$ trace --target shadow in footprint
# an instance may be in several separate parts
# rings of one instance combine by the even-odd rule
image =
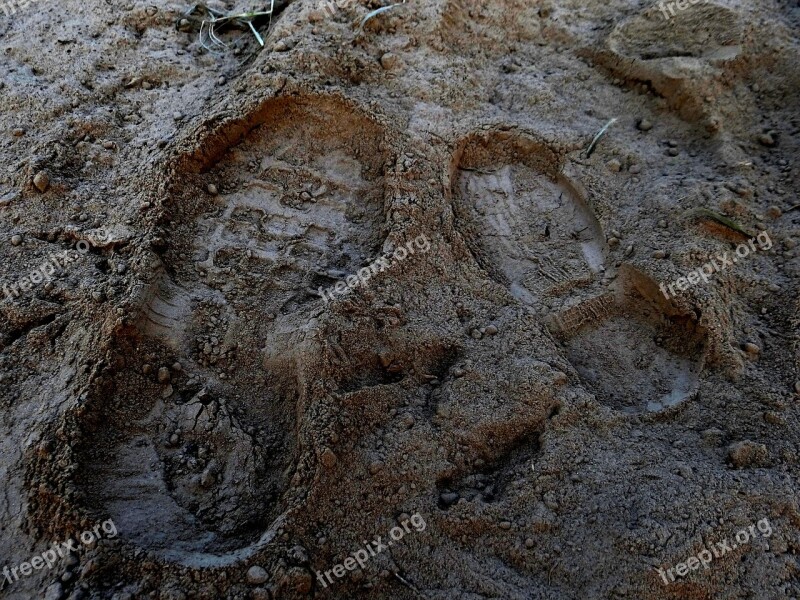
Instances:
[[[706,337],[695,318],[677,313],[667,300],[663,298],[654,282],[631,267],[623,265],[615,285],[615,291],[584,302],[550,319],[551,330],[564,339],[568,358],[576,369],[587,388],[594,392],[599,401],[613,408],[627,413],[656,412],[672,407],[691,397],[697,390],[699,376],[704,364]]]

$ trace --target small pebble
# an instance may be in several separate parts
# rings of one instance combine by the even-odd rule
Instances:
[[[161,367],[158,372],[157,379],[158,377],[158,382],[163,384],[170,382],[171,378],[170,372],[167,367]]]
[[[338,459],[333,451],[329,448],[325,448],[320,455],[320,460],[323,465],[327,468],[332,468],[336,463]]]
[[[260,566],[254,565],[248,569],[247,574],[247,582],[253,585],[259,585],[265,583],[268,579],[268,574],[266,570]]]
[[[445,506],[449,506],[456,503],[459,499],[459,493],[450,492],[448,493],[444,493],[440,495],[440,500]]]
[[[796,393],[800,394],[800,380],[799,380],[795,382],[794,387]]]
[[[641,171],[641,166],[637,164],[635,164],[630,166],[629,171],[632,174],[639,174]]]
[[[386,70],[390,70],[395,69],[401,66],[402,60],[395,53],[387,52],[381,56],[380,61],[382,67]]]
[[[774,220],[780,218],[783,214],[781,208],[773,205],[768,208],[766,213],[768,217]]]
[[[667,154],[672,157],[677,157],[680,153],[680,151],[676,148],[670,148],[667,150]]]
[[[766,147],[773,147],[776,145],[776,141],[771,133],[762,133],[757,137],[757,141],[762,145]]]
[[[525,543],[525,547],[528,548],[532,548],[534,545],[534,541],[533,539],[529,537],[530,538],[526,538]]]
[[[208,184],[207,189],[208,193],[213,196],[214,196],[218,194],[218,189],[216,185],[214,184]]]
[[[728,448],[728,458],[735,468],[741,468],[766,466],[769,458],[769,454],[768,450],[764,444],[760,444],[747,440],[731,444]]]
[[[34,177],[33,182],[35,186],[39,191],[43,193],[49,188],[50,182],[49,175],[44,171],[39,171]]]
[[[145,364],[144,366],[143,364],[142,370],[143,374],[147,375],[151,373],[152,371],[152,366],[149,364]]]
[[[13,235],[11,238],[11,244],[14,246],[19,246],[22,242],[22,237],[19,235]]]
[[[652,129],[653,125],[649,120],[645,119],[641,119],[638,124],[638,129],[642,131],[648,131]]]
[[[606,164],[607,167],[610,171],[615,172],[619,172],[621,169],[621,164],[619,160],[615,159],[610,159]]]
[[[743,344],[742,348],[748,354],[752,356],[757,356],[760,352],[760,347],[752,342],[748,342]]]
[[[662,250],[658,250],[653,253],[653,258],[659,259],[663,259],[666,258],[667,254],[666,252]]]
[[[105,141],[103,144],[104,149],[110,150],[114,148],[114,142],[110,141]]]
[[[24,135],[25,134],[25,130],[21,128],[16,128],[12,130],[12,134],[16,137],[20,137]]]
[[[490,325],[485,328],[485,333],[491,336],[495,335],[499,332],[497,327],[493,325]]]

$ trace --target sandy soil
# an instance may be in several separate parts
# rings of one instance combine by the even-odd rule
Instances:
[[[265,47],[245,28],[219,33],[228,47],[209,52],[199,41],[201,18],[186,18],[188,3],[129,0],[0,3],[0,286],[0,476],[0,556],[21,575],[0,577],[0,597],[16,599],[526,599],[800,599],[798,464],[800,449],[800,4],[792,0],[679,3],[682,7],[616,0],[458,0],[406,3],[358,24],[381,1],[279,2],[272,18],[255,21]],[[114,525],[47,567],[19,571],[21,564],[102,523]],[[688,559],[724,540],[737,541],[698,569]],[[210,5],[226,13],[265,6],[230,2]],[[593,138],[613,117],[614,121],[588,153]]]

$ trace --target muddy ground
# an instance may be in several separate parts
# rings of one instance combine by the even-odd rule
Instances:
[[[198,598],[619,599],[800,598],[798,467],[800,448],[800,39],[800,5],[796,0],[656,3],[584,0],[411,1],[361,22],[381,1],[281,2],[254,24],[265,45],[247,28],[220,30],[221,48],[186,3],[130,0],[36,0],[0,6],[0,284],[0,475],[1,598],[186,600]],[[47,566],[33,558],[72,538],[75,548]],[[219,2],[210,6],[227,13],[265,6]]]

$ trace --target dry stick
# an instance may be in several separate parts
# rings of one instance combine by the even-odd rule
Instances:
[[[426,600],[424,596],[420,593],[418,589],[409,582],[399,575],[396,571],[394,574],[397,579],[418,595],[417,596]]]
[[[590,157],[594,150],[596,145],[604,134],[605,134],[611,125],[617,121],[617,118],[612,118],[598,133],[594,138],[591,143],[587,150],[586,155],[587,159]]]
[[[405,0],[404,1],[376,9],[367,14],[362,20],[359,27],[359,31],[362,32],[365,25],[370,19],[378,15],[388,11],[398,6],[405,4]]]

